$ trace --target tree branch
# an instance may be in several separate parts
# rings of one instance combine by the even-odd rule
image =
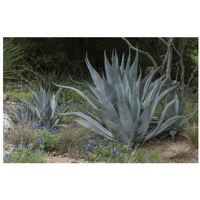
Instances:
[[[123,40],[127,43],[130,48],[136,51],[137,51],[142,54],[147,56],[151,61],[154,67],[157,67],[157,64],[151,55],[147,52],[145,52],[133,46],[126,38],[122,37]]]

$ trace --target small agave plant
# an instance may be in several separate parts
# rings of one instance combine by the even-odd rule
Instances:
[[[21,99],[20,100],[25,104],[22,107],[14,111],[14,114],[13,121],[17,123],[21,123],[22,120],[25,120],[29,122],[36,122],[40,121],[42,125],[42,126],[46,126],[51,129],[52,128],[58,125],[62,117],[60,113],[64,112],[66,112],[66,108],[64,108],[58,113],[56,113],[56,109],[58,104],[58,96],[61,89],[59,89],[50,99],[50,91],[48,90],[49,91],[44,90],[42,86],[40,86],[40,91],[38,96],[34,91],[31,90],[34,99],[34,103],[33,105],[29,102],[25,100]]]
[[[172,138],[173,141],[174,139],[176,134],[181,131],[182,127],[192,118],[197,114],[198,110],[197,108],[196,110],[195,110],[191,113],[185,116],[184,118],[177,121],[170,127],[170,134]],[[183,115],[185,108],[185,100],[181,97],[178,98],[178,96],[176,92],[175,95],[176,100],[172,106],[171,105],[170,112],[170,117],[174,117],[176,116]]]
[[[89,70],[93,80],[94,86],[88,83],[81,83],[88,91],[91,97],[91,99],[87,97],[84,93],[77,89],[72,87],[57,85],[58,87],[70,89],[76,92],[86,100],[93,111],[96,115],[88,114],[86,110],[77,106],[72,106],[78,111],[62,114],[65,115],[74,115],[83,118],[75,121],[101,135],[103,132],[105,138],[112,140],[117,140],[122,143],[130,145],[134,143],[147,141],[159,135],[177,121],[183,118],[183,116],[175,116],[165,121],[165,116],[168,109],[176,100],[176,98],[171,101],[166,105],[160,118],[156,118],[154,115],[156,108],[165,96],[178,86],[175,86],[161,92],[161,90],[167,80],[165,75],[163,76],[153,82],[153,78],[160,68],[154,69],[143,80],[140,67],[138,76],[138,51],[134,61],[131,65],[131,58],[130,51],[126,65],[124,62],[124,54],[120,64],[118,58],[116,51],[112,55],[111,64],[104,53],[105,69],[105,76],[100,77],[99,75],[92,66],[86,55],[86,64]]]

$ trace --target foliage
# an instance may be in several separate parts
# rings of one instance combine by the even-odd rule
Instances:
[[[78,156],[85,157],[86,155],[86,151],[85,146],[86,146],[88,141],[88,137],[92,137],[90,132],[83,127],[79,126],[78,127],[76,121],[73,128],[69,126],[65,127],[60,130],[61,137],[59,145],[59,150],[64,153],[68,153],[74,156]]]
[[[142,151],[143,150],[139,150],[135,147],[133,150],[130,146],[128,146],[123,143],[110,142],[105,138],[102,140],[104,141],[97,139],[97,141],[93,141],[89,140],[88,144],[86,149],[87,149],[89,154],[89,158],[91,162],[95,162],[116,163],[144,163],[148,161],[150,163],[151,162],[162,162],[162,160],[161,155],[157,153],[157,154],[152,151],[151,150],[148,154],[148,160],[145,158],[147,158],[147,154]]]
[[[172,126],[171,128],[170,126],[170,134],[173,140],[174,140],[174,138],[177,132],[180,132],[183,126],[192,118],[197,114],[198,110],[198,108],[196,109],[191,113],[187,114],[184,118],[184,119],[179,120],[175,122]],[[180,97],[178,99],[177,93],[175,93],[175,97],[176,99],[175,103],[171,106],[170,111],[170,118],[177,116],[182,115],[184,114],[185,106],[186,103],[184,99]]]
[[[42,144],[43,144],[43,148],[48,151],[52,151],[58,149],[58,147],[60,140],[61,137],[59,133],[58,134],[56,129],[52,130],[49,130],[47,127],[39,130],[38,129],[39,134],[38,132],[38,139],[39,137],[38,141]]]
[[[57,94],[53,94],[52,98],[50,98],[50,93],[49,89],[47,92],[45,89],[43,89],[41,85],[39,95],[38,95],[33,91],[31,91],[33,95],[34,103],[34,105],[33,105],[29,102],[26,100],[20,99],[25,105],[27,109],[27,112],[33,113],[31,114],[35,116],[35,120],[33,121],[38,122],[39,120],[42,124],[42,126],[46,126],[50,128],[57,126],[62,118],[63,117],[59,114],[61,113],[67,110],[65,109],[67,108],[63,107],[57,113],[56,110],[58,103],[58,97],[60,90],[60,89],[55,93]],[[17,112],[20,113],[20,111]]]
[[[143,79],[141,79],[141,70],[138,78],[138,52],[132,65],[130,62],[130,53],[126,65],[124,63],[124,57],[123,55],[121,64],[119,63],[117,55],[115,51],[112,56],[112,63],[110,64],[105,53],[105,69],[106,77],[100,77],[99,75],[91,65],[88,59],[86,57],[86,63],[92,77],[95,87],[87,83],[81,83],[81,85],[85,87],[90,94],[92,100],[98,104],[98,107],[82,92],[76,88],[58,85],[57,86],[73,90],[82,96],[88,103],[93,111],[97,114],[99,118],[94,117],[84,109],[77,106],[73,107],[80,112],[70,112],[62,115],[75,115],[84,119],[81,120],[77,120],[77,122],[90,129],[100,134],[104,133],[106,138],[113,140],[118,140],[127,144],[131,144],[133,142],[140,142],[147,141],[155,137],[156,137],[178,120],[183,118],[183,116],[176,116],[164,122],[165,117],[167,110],[176,100],[176,98],[167,104],[159,120],[153,122],[154,119],[158,119],[153,116],[158,105],[167,94],[176,88],[176,86],[166,89],[160,95],[160,91],[167,79],[163,76],[153,82],[152,81],[159,68],[151,71],[151,73]],[[151,129],[149,131],[149,125]]]
[[[14,38],[4,38],[3,45],[3,76],[4,80],[16,80],[20,79],[20,76],[21,74],[24,70],[20,68],[17,68],[16,64],[21,62],[19,61],[22,60],[23,56],[23,52],[21,46],[17,43],[16,42]]]
[[[4,163],[42,163],[44,162],[44,158],[45,154],[44,150],[38,149],[33,149],[32,145],[27,145],[25,146],[21,144],[20,145],[19,147],[15,146],[17,145],[13,146],[13,148],[12,152],[8,154],[7,152],[4,156]]]
[[[191,123],[189,121],[186,125],[186,132],[188,135],[191,142],[193,146],[193,147],[197,149],[198,147],[198,134],[199,136],[198,131],[198,127],[196,123],[195,122]]]

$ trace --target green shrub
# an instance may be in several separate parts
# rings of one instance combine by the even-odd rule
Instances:
[[[193,147],[197,149],[198,147],[198,127],[196,123],[195,122],[191,123],[189,121],[186,125],[186,132],[188,135],[191,142],[193,146]]]
[[[40,129],[38,134],[38,138],[40,142],[41,143],[43,144],[43,148],[48,151],[52,151],[58,149],[59,142],[61,137],[59,133],[51,132],[46,128],[42,128],[44,129]]]

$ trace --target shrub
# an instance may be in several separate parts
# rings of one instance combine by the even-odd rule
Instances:
[[[58,134],[56,129],[56,131],[52,131],[50,130],[46,127],[47,128],[40,129],[38,134],[38,138],[39,142],[43,144],[44,147],[43,148],[48,151],[52,151],[58,149],[59,142],[61,137],[59,133]]]

